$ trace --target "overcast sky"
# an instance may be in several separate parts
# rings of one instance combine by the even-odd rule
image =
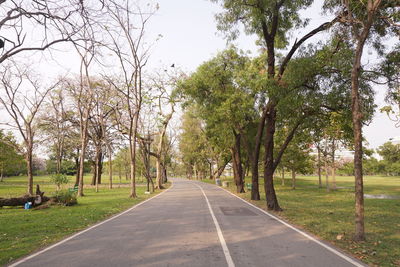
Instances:
[[[221,10],[217,4],[204,0],[158,0],[160,9],[150,22],[146,32],[149,40],[154,39],[160,34],[163,36],[156,44],[153,49],[148,66],[151,70],[174,64],[186,71],[194,71],[198,65],[214,56],[219,51],[223,50],[226,46],[226,42],[221,34],[217,32],[214,15]],[[385,142],[390,138],[400,135],[399,131],[389,119],[378,111],[373,122],[369,126],[364,128],[364,133],[371,147],[376,148]],[[43,73],[49,77],[59,74],[66,73],[64,71],[77,72],[78,68],[78,61],[74,59],[73,51],[67,52],[63,51],[58,53],[53,51],[52,55],[57,58],[57,62],[47,63],[45,62],[51,58],[48,52],[38,68]],[[311,18],[311,27],[318,25],[330,19],[321,15],[320,8],[317,3],[312,9],[302,13]],[[253,36],[248,37],[243,34],[236,43],[241,49],[252,51],[253,55],[257,54],[257,48],[254,43],[255,39]],[[376,87],[377,95],[377,99],[376,103],[380,106],[384,105],[383,99],[385,92],[385,87]],[[316,38],[324,38],[324,35],[320,35]],[[294,37],[302,33],[297,32]],[[368,57],[368,49],[365,56]]]

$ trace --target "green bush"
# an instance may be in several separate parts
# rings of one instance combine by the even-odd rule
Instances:
[[[53,174],[51,177],[50,181],[56,185],[57,186],[57,190],[60,190],[62,184],[68,184],[69,180],[67,176],[63,174]]]
[[[67,206],[71,206],[77,204],[77,201],[76,192],[72,192],[68,190],[60,190],[62,191],[57,191],[55,196],[54,197],[55,201],[60,204]]]

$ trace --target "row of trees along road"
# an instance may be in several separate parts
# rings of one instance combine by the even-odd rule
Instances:
[[[237,192],[244,192],[243,179],[246,168],[251,165],[252,185],[251,199],[260,200],[258,180],[260,152],[264,154],[263,159],[264,183],[268,210],[281,211],[274,188],[273,176],[284,157],[284,153],[297,133],[305,132],[312,133],[314,143],[325,142],[325,157],[327,157],[328,145],[336,147],[339,140],[348,143],[355,151],[354,159],[356,216],[355,240],[364,240],[364,217],[362,161],[362,125],[370,120],[374,111],[372,83],[383,83],[384,75],[391,82],[396,74],[392,66],[384,65],[389,69],[384,71],[377,66],[362,66],[361,60],[365,46],[374,48],[380,56],[387,54],[387,47],[383,47],[383,39],[398,35],[398,13],[400,2],[396,0],[390,1],[373,0],[361,1],[342,1],[326,0],[322,9],[333,18],[301,36],[296,36],[294,43],[289,39],[300,29],[304,29],[308,22],[299,12],[311,6],[314,1],[249,1],[213,0],[222,5],[223,12],[216,16],[219,28],[230,41],[238,36],[238,23],[242,26],[247,34],[255,34],[263,50],[260,56],[252,58],[232,47],[203,64],[187,79],[180,84],[180,92],[186,97],[187,121],[195,112],[202,120],[198,122],[192,122],[200,125],[198,134],[204,137],[195,143],[200,146],[210,145],[213,151],[220,151],[231,156]],[[309,43],[318,33],[330,32],[329,41]],[[196,167],[200,164],[186,153],[186,164]],[[341,119],[330,120],[333,114]],[[183,143],[180,148],[188,150]],[[329,123],[336,126],[332,128]]]
[[[148,4],[144,6],[124,0],[74,1],[32,0],[34,1],[0,1],[1,18],[0,25],[0,43],[1,83],[0,102],[2,111],[9,115],[1,121],[5,128],[19,134],[18,140],[22,140],[22,145],[1,131],[1,148],[14,147],[13,152],[24,156],[28,178],[28,193],[33,194],[33,171],[32,163],[35,149],[39,146],[46,147],[54,166],[54,173],[64,173],[72,167],[76,175],[79,196],[84,196],[83,176],[89,160],[93,167],[93,176],[92,183],[98,192],[102,179],[103,161],[108,157],[109,187],[112,188],[113,162],[117,162],[117,167],[121,170],[123,164],[112,156],[120,149],[129,153],[129,178],[131,182],[130,197],[136,197],[136,166],[140,161],[137,156],[137,146],[143,157],[143,164],[148,184],[154,184],[150,175],[150,155],[156,159],[157,173],[157,187],[162,189],[162,184],[166,179],[166,168],[171,161],[169,155],[172,151],[174,137],[170,135],[167,129],[175,110],[175,101],[171,90],[182,74],[178,69],[161,70],[152,74],[145,71],[152,47],[152,43],[145,39],[145,28],[158,8],[158,4]],[[80,63],[74,74],[62,75],[53,82],[46,81],[32,70],[31,63],[25,65],[20,55],[30,55],[29,52],[50,50],[58,43],[65,43],[64,49],[75,51]],[[2,175],[18,156],[1,153],[0,166]]]

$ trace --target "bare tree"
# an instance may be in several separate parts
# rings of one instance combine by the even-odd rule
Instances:
[[[81,1],[75,0],[67,0],[63,1],[53,0],[16,0],[10,1],[0,0],[0,64],[17,54],[28,51],[43,51],[58,43],[73,41],[78,37],[74,36],[81,30],[84,24],[78,24],[77,16],[79,16],[82,9]]]
[[[61,173],[62,162],[65,156],[65,144],[69,131],[71,127],[71,123],[68,120],[68,110],[66,110],[66,98],[63,90],[59,88],[49,93],[49,101],[47,101],[45,108],[45,112],[42,112],[40,119],[40,128],[43,135],[45,135],[44,140],[45,143],[50,144],[48,147],[52,150],[55,156],[56,162],[56,172],[57,174]]]
[[[17,130],[21,135],[23,142],[23,154],[24,154],[27,166],[28,184],[28,194],[33,195],[33,154],[35,138],[37,127],[36,121],[39,110],[46,96],[56,85],[47,88],[43,91],[40,83],[26,67],[20,69],[17,65],[13,64],[13,66],[5,66],[2,72],[1,79],[1,86],[4,91],[4,93],[0,95],[0,102],[11,118],[11,122],[6,124],[13,129]]]
[[[147,6],[148,10],[144,11],[141,7],[126,0],[117,1],[111,0],[105,3],[105,9],[108,15],[106,22],[102,22],[103,28],[107,33],[110,41],[109,44],[103,44],[116,56],[121,72],[121,78],[119,83],[114,83],[114,87],[118,90],[123,100],[123,108],[125,112],[119,111],[117,115],[123,131],[128,136],[130,157],[130,168],[131,188],[130,197],[136,198],[136,183],[135,178],[136,166],[135,162],[136,158],[136,144],[137,138],[138,122],[143,100],[143,69],[147,63],[150,46],[146,46],[144,39],[145,27],[157,8],[150,5]]]
[[[96,188],[96,192],[98,192],[98,186],[101,182],[102,170],[104,156],[106,148],[108,150],[110,169],[111,172],[110,177],[110,185],[112,188],[111,153],[112,153],[111,146],[112,140],[110,131],[112,130],[112,126],[111,120],[115,110],[112,105],[113,101],[112,99],[113,95],[112,86],[104,81],[98,81],[93,88],[93,108],[89,120],[90,121],[89,128],[89,133],[95,148],[95,170],[92,183]]]
[[[173,91],[178,81],[184,74],[178,70],[174,69],[170,74],[168,70],[166,70],[163,72],[157,72],[151,80],[151,86],[155,91],[156,96],[155,98],[158,104],[158,119],[159,123],[158,128],[156,151],[151,153],[156,159],[156,169],[157,173],[156,180],[156,188],[163,189],[162,183],[166,178],[166,168],[165,164],[166,150],[166,145],[165,141],[168,126],[170,122],[175,111],[175,107],[177,102],[175,97]]]

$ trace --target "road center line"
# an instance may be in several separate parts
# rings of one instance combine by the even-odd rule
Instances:
[[[216,228],[219,239],[228,265],[228,267],[235,267],[235,265],[233,261],[228,248],[225,240],[222,233],[221,229],[209,202],[208,198],[205,193],[202,187],[196,184],[193,185],[195,185],[200,189],[204,196],[206,201],[211,215]]]

